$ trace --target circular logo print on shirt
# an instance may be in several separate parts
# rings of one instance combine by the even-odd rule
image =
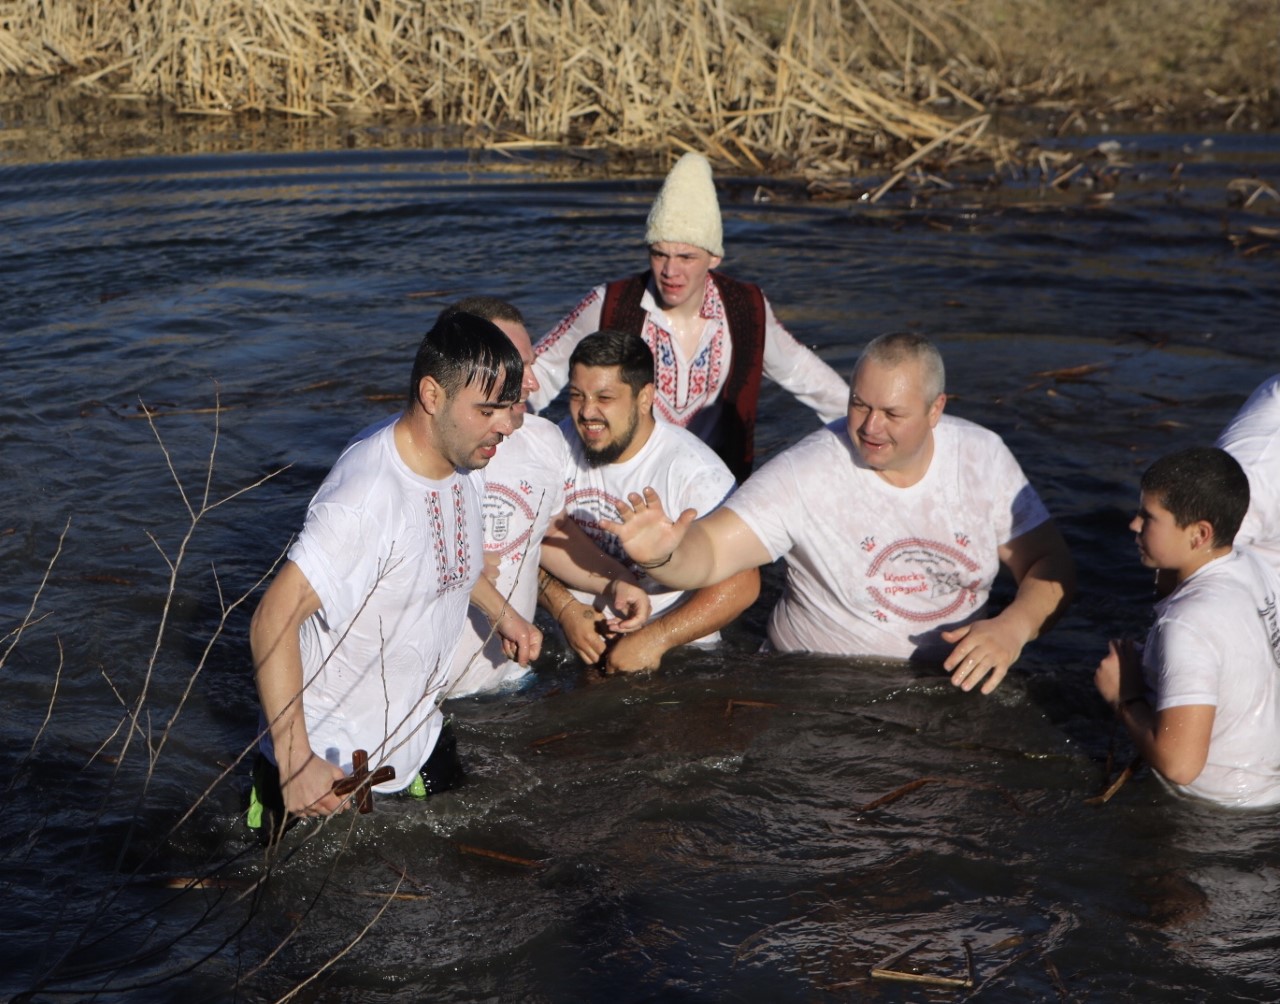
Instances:
[[[492,482],[487,485],[483,505],[486,551],[504,556],[514,551],[523,549],[529,541],[536,513],[528,498],[521,492],[506,485]]]
[[[902,619],[915,622],[928,622],[942,620],[977,602],[980,579],[976,576],[979,566],[970,556],[954,547],[934,541],[909,538],[887,545],[868,569],[868,592],[880,606]]]

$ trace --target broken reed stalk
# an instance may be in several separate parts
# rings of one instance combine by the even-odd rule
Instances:
[[[287,0],[73,0],[64,4],[21,4],[0,32],[0,76],[65,77],[89,95],[158,99],[190,114],[281,113],[307,117],[343,112],[407,113],[471,130],[470,143],[551,142],[645,151],[695,148],[735,168],[787,167],[806,174],[854,173],[863,163],[903,164],[926,155],[941,163],[999,157],[1000,145],[988,136],[923,108],[916,101],[939,92],[980,114],[983,104],[943,77],[965,62],[961,47],[989,44],[944,11],[929,16],[892,0],[860,0],[846,9],[832,0],[799,0],[792,7],[780,42],[755,29],[731,0],[437,0],[428,6],[407,0],[321,0],[303,5]]]

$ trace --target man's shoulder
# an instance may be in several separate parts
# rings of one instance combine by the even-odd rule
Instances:
[[[652,435],[653,443],[652,452],[657,456],[673,462],[728,472],[727,466],[715,451],[696,435],[685,428],[674,424],[659,420],[655,422]]]
[[[985,464],[993,454],[1005,454],[1012,457],[1012,452],[1000,434],[976,422],[957,416],[944,413],[935,428],[935,439],[939,445],[942,455],[954,457],[961,468]]]
[[[363,430],[349,442],[324,479],[316,496],[316,501],[341,502],[354,505],[373,490],[373,486],[384,480],[387,475],[387,461],[388,439],[392,440],[390,448],[395,448],[393,444],[395,415]]]
[[[562,480],[570,450],[565,434],[557,424],[535,415],[526,415],[522,427],[500,444],[494,458],[484,470],[485,480],[490,483],[504,483],[521,480],[551,484]]]
[[[847,479],[861,476],[869,471],[859,466],[853,458],[854,451],[848,435],[846,419],[840,418],[811,433],[771,457],[751,474],[735,493],[734,498],[744,507],[764,506],[771,509],[783,505],[794,496],[802,495],[811,496],[829,486],[840,485],[842,490],[849,488]]]
[[[1236,550],[1203,566],[1183,582],[1168,596],[1159,601],[1155,607],[1157,618],[1162,621],[1200,627],[1216,635],[1222,626],[1222,618],[1235,611],[1250,612],[1255,609],[1254,596],[1268,591],[1268,582],[1274,582],[1274,573],[1240,549]]]
[[[659,421],[655,425],[649,441],[628,473],[618,472],[618,476],[629,479],[641,474],[645,480],[662,482],[674,501],[679,499],[682,505],[691,505],[694,498],[701,497],[704,503],[707,497],[714,495],[717,502],[734,489],[735,479],[724,461],[705,443],[695,435],[682,427]]]
[[[518,445],[521,452],[527,453],[537,451],[564,453],[568,448],[566,434],[572,434],[572,430],[538,415],[526,414],[522,427],[513,434],[503,445]],[[503,452],[499,446],[498,457]]]
[[[938,422],[937,431],[944,435],[950,435],[962,440],[970,440],[982,442],[998,441],[1003,442],[1002,436],[992,430],[976,422],[944,411]]]
[[[1280,454],[1276,446],[1276,433],[1280,428],[1280,373],[1258,386],[1219,436],[1215,445],[1231,453],[1245,466],[1257,463],[1265,454],[1274,457]]]
[[[792,464],[833,463],[849,458],[854,453],[852,442],[849,436],[847,419],[843,416],[808,434],[797,442],[782,450],[767,462],[764,467],[783,457]]]

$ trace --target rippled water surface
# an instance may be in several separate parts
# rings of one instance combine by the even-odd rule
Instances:
[[[656,181],[578,173],[573,161],[486,157],[444,151],[190,157],[0,167],[0,556],[0,632],[31,623],[3,640],[0,990],[40,999],[275,1000],[309,979],[296,999],[319,1001],[965,1001],[974,991],[871,980],[870,967],[925,941],[896,968],[974,978],[980,1001],[1280,1000],[1276,814],[1231,814],[1175,801],[1144,771],[1101,806],[1114,730],[1090,683],[1107,636],[1145,630],[1150,585],[1125,528],[1143,465],[1171,448],[1209,442],[1256,384],[1280,366],[1280,204],[1244,178],[1280,186],[1280,143],[1275,136],[1122,136],[1060,192],[1033,176],[866,202],[812,200],[761,178],[723,183],[728,272],[762,284],[791,330],[844,370],[870,335],[912,327],[936,337],[949,364],[950,409],[1002,432],[1063,527],[1082,572],[1078,604],[990,698],[959,693],[931,668],[754,654],[778,577],[717,653],[674,654],[655,676],[589,682],[563,653],[552,653],[524,692],[451,702],[469,782],[425,804],[382,798],[374,814],[291,836],[270,869],[238,818],[256,717],[245,639],[254,590],[300,525],[306,501],[351,433],[397,407],[416,342],[442,305],[465,293],[492,292],[517,302],[540,333],[595,283],[643,267],[642,228]],[[759,443],[767,456],[816,426],[805,409],[767,388]],[[1115,741],[1116,771],[1132,751]]]

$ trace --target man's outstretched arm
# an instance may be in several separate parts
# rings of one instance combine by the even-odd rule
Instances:
[[[699,520],[695,510],[686,510],[674,521],[667,516],[655,489],[645,488],[642,493],[631,493],[620,509],[619,522],[601,520],[601,527],[617,536],[629,556],[659,583],[680,589],[696,589],[722,582],[734,575],[769,563],[772,559],[764,544],[736,513],[723,506]]]

